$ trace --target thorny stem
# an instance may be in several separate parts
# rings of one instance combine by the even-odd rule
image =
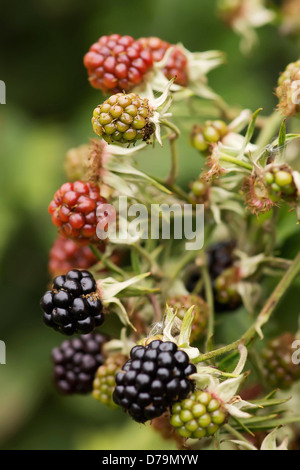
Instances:
[[[175,184],[169,184],[167,181],[160,178],[151,176],[154,180],[163,185],[173,193],[175,194],[183,200],[189,203],[191,203],[189,195],[178,186]]]
[[[135,244],[131,246],[134,249],[149,263],[152,275],[158,277],[163,277],[163,274],[160,269],[156,262],[153,259],[149,253],[142,247],[138,244]]]
[[[205,351],[209,351],[211,343],[212,338],[214,333],[214,301],[211,281],[208,270],[207,265],[202,266],[201,269],[202,276],[204,284],[205,294],[206,300],[209,308],[209,312],[207,332],[207,337]]]
[[[237,349],[240,344],[248,345],[252,338],[261,333],[261,328],[266,324],[283,296],[294,280],[300,272],[300,252],[294,260],[289,268],[275,289],[262,310],[253,324],[244,334],[240,339],[226,346],[199,356],[192,361],[196,363],[202,362],[224,354]]]
[[[276,228],[278,221],[279,211],[277,206],[273,207],[273,208],[271,220],[269,221],[269,225],[267,229],[269,233],[270,237],[270,241],[267,247],[266,248],[265,254],[270,256],[273,252],[276,244]]]
[[[230,434],[235,437],[239,440],[249,443],[249,441],[238,431],[228,424],[225,424],[224,427],[228,432]]]
[[[231,156],[221,153],[220,156],[220,160],[223,161],[229,162],[246,169],[252,171],[253,169],[252,165],[248,163]]]
[[[89,246],[90,249],[98,260],[108,269],[113,272],[120,275],[124,278],[126,277],[126,273],[119,267],[114,263],[103,255],[96,247],[91,244]]]
[[[172,273],[171,279],[176,279],[176,278],[179,274],[186,266],[187,265],[194,260],[199,253],[198,251],[191,251],[186,255],[185,255]]]
[[[169,137],[170,148],[171,152],[171,167],[170,172],[166,180],[166,183],[170,185],[174,184],[177,179],[179,170],[178,152],[177,147],[176,141],[177,135],[173,132]]]
[[[178,138],[180,135],[180,131],[176,125],[171,122],[164,119],[161,119],[159,123],[165,127],[169,128],[176,136],[175,138]]]

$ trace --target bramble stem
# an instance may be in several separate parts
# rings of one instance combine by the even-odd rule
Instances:
[[[169,128],[176,136],[177,139],[180,135],[181,134],[180,131],[176,125],[169,121],[164,119],[161,119],[159,123],[165,127]]]
[[[252,171],[253,169],[252,165],[248,163],[231,156],[221,153],[220,156],[220,160],[235,164],[236,165],[246,169]]]
[[[238,431],[228,424],[225,424],[224,427],[228,432],[229,433],[233,436],[237,438],[238,440],[243,441],[249,443],[249,441]]]
[[[176,141],[177,135],[173,132],[169,137],[170,148],[171,152],[171,167],[170,172],[166,180],[166,183],[170,185],[174,184],[177,179],[179,170],[178,152],[177,147]]]
[[[103,255],[96,247],[90,244],[89,247],[95,256],[106,268],[115,273],[120,275],[124,278],[126,277],[126,273],[114,263]]]
[[[262,310],[253,324],[244,334],[240,339],[226,346],[199,356],[192,361],[196,363],[202,362],[224,354],[237,349],[240,344],[248,345],[252,338],[259,334],[261,335],[261,329],[268,321],[283,296],[294,280],[300,272],[300,252],[294,260],[289,268],[275,289]]]
[[[214,333],[214,301],[211,281],[207,266],[207,264],[201,267],[202,278],[204,283],[204,285],[206,301],[208,305],[209,309],[208,323],[207,332],[207,338],[205,348],[206,352],[210,351],[209,350],[209,346]]]
[[[161,270],[156,262],[151,256],[150,253],[138,244],[133,244],[131,249],[135,249],[149,264],[152,275],[153,275],[160,278],[163,277],[163,272],[162,274]]]
[[[189,203],[191,203],[189,195],[178,186],[175,184],[170,184],[166,181],[160,178],[151,176],[156,181],[161,184],[163,185],[173,193],[180,197],[183,200]]]

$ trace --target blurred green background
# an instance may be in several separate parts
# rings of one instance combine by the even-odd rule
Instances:
[[[51,349],[62,341],[62,337],[44,326],[41,320],[39,300],[49,279],[47,272],[48,251],[57,234],[46,211],[53,194],[64,181],[63,167],[64,155],[69,148],[87,142],[93,136],[90,119],[93,108],[101,101],[101,94],[89,86],[82,59],[89,46],[102,35],[116,32],[137,37],[155,35],[174,43],[181,41],[190,51],[220,49],[227,53],[227,63],[210,74],[210,85],[229,103],[255,109],[262,106],[266,115],[277,105],[273,92],[279,72],[291,61],[298,59],[299,51],[293,42],[280,36],[275,26],[268,26],[259,31],[260,44],[248,57],[242,56],[239,49],[239,38],[222,24],[215,14],[215,0],[160,0],[103,2],[98,0],[28,0],[24,2],[9,0],[1,3],[0,28],[0,79],[5,81],[7,89],[7,105],[0,105],[0,216],[1,220],[0,241],[1,302],[0,323],[0,338],[7,344],[7,365],[0,366],[0,447],[6,449],[159,449],[170,448],[170,444],[163,441],[146,426],[138,426],[130,421],[120,412],[111,412],[90,398],[61,398],[52,387],[49,356]],[[184,123],[184,131],[180,140],[181,158],[181,180],[184,185],[195,176],[195,166],[201,171],[203,162],[187,142],[188,132],[194,121]],[[148,150],[142,154],[140,162],[143,167],[155,174],[166,174],[169,158],[161,159],[164,150],[156,149],[150,155]],[[292,257],[300,247],[294,235],[282,248],[285,255]]]

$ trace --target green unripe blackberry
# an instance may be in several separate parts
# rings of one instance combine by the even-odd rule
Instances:
[[[112,398],[113,393],[116,386],[115,377],[125,363],[127,361],[128,357],[122,354],[115,354],[107,359],[104,364],[99,367],[96,374],[93,384],[93,397],[97,400],[110,407],[116,408],[117,406],[114,402]]]
[[[201,176],[199,178],[189,184],[191,190],[189,193],[189,197],[192,203],[197,204],[204,204],[205,208],[209,205],[210,186],[206,182],[201,180]]]
[[[234,310],[241,305],[241,298],[236,286],[240,279],[239,272],[239,268],[232,266],[223,271],[214,281],[214,294],[216,305],[216,310],[219,311],[223,309],[228,310]]]
[[[270,197],[275,202],[281,199],[289,201],[297,196],[297,189],[293,177],[291,170],[287,165],[283,165],[282,167],[278,168],[272,168],[268,170],[265,174],[264,179],[269,191]]]
[[[300,365],[293,364],[292,359],[293,353],[296,351],[291,347],[295,339],[294,335],[290,333],[284,333],[284,334],[268,342],[268,343],[261,353],[265,374],[268,383],[274,388],[289,389],[294,382],[300,379]]]
[[[173,405],[172,410],[172,415],[170,421],[171,425],[175,428],[177,433],[181,436],[187,438],[200,439],[204,437],[210,437],[216,433],[225,422],[227,417],[227,413],[223,406],[221,401],[217,398],[212,396],[209,392],[199,390],[196,391],[186,399]]]
[[[153,114],[153,110],[147,98],[140,98],[136,93],[125,94],[121,92],[111,96],[103,103],[94,109],[92,121],[93,129],[96,134],[104,139],[107,143],[111,144],[115,142],[125,144],[134,143],[139,140],[148,141],[154,131],[150,118]]]
[[[214,121],[206,121],[203,126],[195,125],[192,131],[191,136],[191,145],[197,149],[198,151],[206,156],[209,155],[210,151],[211,145],[216,143],[220,141],[228,132],[227,126],[225,122],[220,120]]]
[[[194,295],[176,296],[172,298],[168,299],[167,304],[175,310],[177,310],[177,316],[183,321],[185,314],[191,306],[194,306],[193,312],[194,316],[191,333],[190,342],[192,343],[200,339],[205,335],[207,324],[209,309],[207,304],[200,296]]]

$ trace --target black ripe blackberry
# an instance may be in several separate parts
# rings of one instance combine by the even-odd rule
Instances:
[[[209,272],[212,279],[214,280],[225,270],[233,265],[234,260],[233,251],[236,247],[236,243],[233,239],[232,241],[220,242],[212,245],[208,248],[206,252],[208,263]]]
[[[233,252],[236,246],[236,242],[233,240],[221,242],[212,245],[207,248],[206,253],[209,273],[211,278],[214,295],[215,312],[219,312],[234,310],[241,305],[241,298],[234,292],[234,300],[230,294],[228,303],[220,287],[220,285],[223,280],[222,274],[232,267],[235,260]],[[188,273],[185,283],[186,287],[189,292],[193,292],[199,282],[201,275],[198,267],[193,266]],[[227,290],[231,292],[230,279],[228,279],[229,282],[225,282]],[[228,276],[224,276],[226,281]],[[205,295],[202,291],[200,295]]]
[[[73,393],[84,394],[92,391],[94,378],[97,370],[104,362],[104,358],[102,352],[103,345],[107,340],[106,336],[96,333],[90,333],[90,334],[64,341],[60,347],[52,349],[52,358],[54,365],[54,381],[59,391],[64,394],[75,394]]]
[[[194,389],[194,382],[188,377],[192,374],[196,372],[196,366],[190,363],[188,355],[183,351],[178,349],[176,344],[168,341],[155,340],[146,346],[136,346],[131,350],[130,358],[123,367],[123,370],[116,375],[116,387],[113,394],[113,398],[116,404],[120,405],[136,422],[144,422],[160,416],[170,408],[174,403],[187,397]]]
[[[88,334],[96,327],[101,325],[104,321],[103,306],[92,274],[87,271],[71,270],[65,275],[58,276],[54,279],[52,290],[47,291],[42,298],[40,303],[44,313],[44,321],[46,325],[66,335],[71,335],[75,333]]]

